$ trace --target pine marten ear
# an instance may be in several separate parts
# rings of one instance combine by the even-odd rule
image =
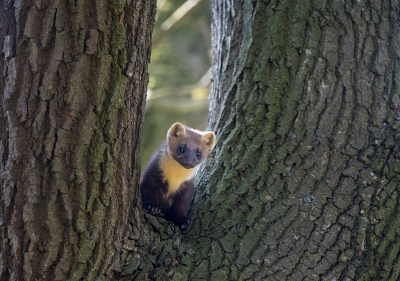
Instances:
[[[174,123],[168,131],[167,136],[168,139],[173,138],[177,138],[186,135],[186,132],[184,126],[180,123],[176,122],[178,123]]]
[[[210,147],[211,151],[213,149],[215,142],[215,134],[212,132],[206,132],[206,133],[202,135],[201,140],[206,146]]]

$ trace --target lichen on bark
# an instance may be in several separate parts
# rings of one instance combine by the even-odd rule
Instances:
[[[213,1],[213,83],[209,127],[217,133],[216,152],[209,157],[197,182],[199,187],[195,200],[193,212],[194,224],[184,242],[191,243],[198,256],[193,262],[193,268],[202,265],[207,273],[206,280],[301,280],[305,278],[320,280],[371,280],[377,278],[397,281],[398,273],[396,218],[398,181],[396,171],[399,146],[398,122],[393,116],[397,113],[391,108],[400,98],[397,88],[398,45],[393,40],[394,34],[398,34],[398,3],[394,1],[297,1],[235,1],[228,5],[222,1]],[[390,197],[383,200],[378,196],[389,183]],[[193,271],[188,278],[199,279],[205,274]],[[222,252],[216,256],[210,245],[218,245]],[[374,230],[377,224],[382,224],[378,233]]]

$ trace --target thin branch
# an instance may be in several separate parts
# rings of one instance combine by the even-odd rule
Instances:
[[[166,37],[173,31],[183,24],[187,20],[191,14],[200,8],[203,4],[207,2],[207,0],[188,0],[182,5],[166,20],[161,24],[161,27],[164,31],[160,33],[157,37],[154,38],[153,43],[153,49],[157,45]]]
[[[156,21],[157,21],[159,16],[161,13],[164,6],[166,2],[166,0],[158,0],[157,2],[157,6]]]

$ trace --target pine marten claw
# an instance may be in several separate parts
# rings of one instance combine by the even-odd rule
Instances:
[[[178,218],[180,219],[176,219],[172,222],[176,225],[182,230],[183,230],[187,229],[190,222],[187,218]]]
[[[143,203],[143,208],[150,211],[150,212],[155,213],[159,213],[161,211],[159,207],[150,203]]]

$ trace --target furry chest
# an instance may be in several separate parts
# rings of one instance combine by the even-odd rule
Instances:
[[[172,158],[167,156],[163,156],[160,160],[160,166],[163,176],[164,181],[168,182],[168,190],[166,195],[167,199],[169,197],[178,191],[182,183],[194,177],[198,168],[198,166],[191,169],[187,169],[182,166],[176,161]]]

